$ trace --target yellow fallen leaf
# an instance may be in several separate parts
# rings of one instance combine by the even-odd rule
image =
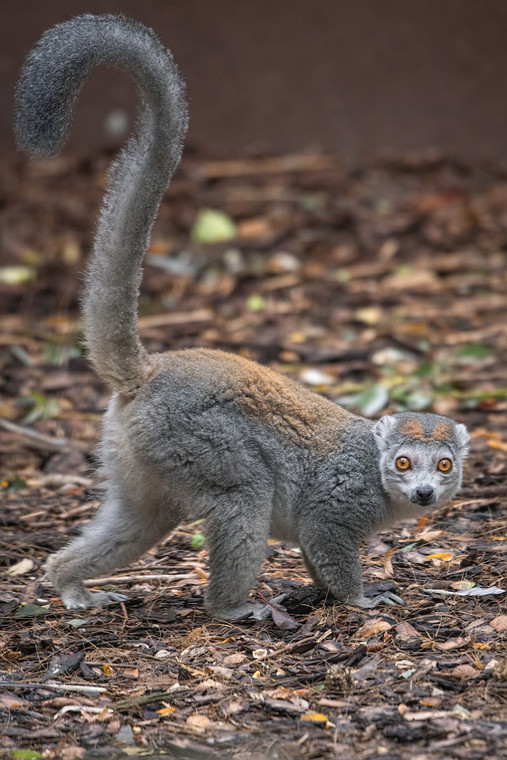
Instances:
[[[440,559],[444,561],[449,561],[453,559],[454,559],[454,555],[448,552],[439,552],[441,553],[437,553],[431,554],[426,556],[431,559]]]
[[[307,712],[302,715],[300,719],[301,721],[305,721],[317,723],[324,723],[326,724],[330,722],[327,716],[321,713],[313,712]]]
[[[358,321],[371,326],[379,323],[383,316],[383,313],[381,309],[377,307],[366,307],[357,309],[353,317]]]
[[[176,707],[170,706],[159,709],[159,710],[155,711],[160,715],[168,715],[173,713],[176,711]]]
[[[466,589],[472,588],[475,586],[475,582],[465,580],[461,580],[451,583],[451,587],[457,591],[465,590]]]
[[[293,343],[304,343],[307,339],[306,333],[297,331],[292,333],[288,336],[288,342]]]
[[[507,442],[501,441],[492,438],[487,440],[487,443],[490,448],[504,452],[507,452]]]
[[[502,435],[496,431],[491,431],[484,428],[478,428],[475,430],[470,432],[470,438],[490,438],[500,440]]]
[[[403,326],[399,328],[400,332],[411,335],[415,335],[426,336],[428,333],[428,323],[425,319],[425,321],[420,321],[406,322]]]
[[[421,706],[434,707],[439,707],[442,702],[442,698],[440,697],[426,697],[421,699],[419,703]]]
[[[110,676],[111,674],[111,669],[109,665],[105,664],[104,664],[102,669],[105,675]]]
[[[32,267],[19,265],[17,266],[8,266],[0,268],[0,282],[9,285],[18,285],[36,280],[36,270]]]

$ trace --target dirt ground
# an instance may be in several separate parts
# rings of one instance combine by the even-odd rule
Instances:
[[[507,536],[507,170],[458,165],[434,153],[346,170],[331,156],[308,154],[216,162],[189,155],[166,196],[147,255],[140,306],[140,333],[151,351],[200,345],[228,350],[261,361],[367,416],[408,408],[433,410],[465,421],[473,435],[463,488],[455,501],[416,523],[406,523],[374,537],[364,549],[363,566],[368,591],[396,590],[406,605],[364,611],[336,603],[312,586],[297,548],[272,542],[254,595],[268,600],[285,591],[284,611],[273,608],[270,620],[226,623],[211,618],[202,608],[208,564],[202,524],[184,525],[137,562],[98,582],[128,593],[128,603],[78,614],[65,609],[43,577],[43,562],[89,519],[100,498],[100,484],[93,480],[94,452],[108,391],[87,365],[83,352],[78,307],[80,276],[91,240],[110,155],[86,159],[70,156],[49,163],[3,162],[0,174],[1,263],[0,574],[0,757],[19,760],[141,757],[249,760],[314,758],[409,759],[500,758],[507,749],[506,553]],[[217,225],[230,239],[214,242]]]

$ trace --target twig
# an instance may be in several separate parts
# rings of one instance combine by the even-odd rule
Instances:
[[[113,662],[109,663],[91,660],[91,661],[86,660],[85,665],[92,667],[96,667],[103,668],[104,665],[108,665],[112,668],[119,669],[127,669],[133,667],[132,663],[123,663]]]
[[[137,697],[127,700],[122,700],[112,704],[110,706],[113,710],[122,711],[136,706],[148,704],[168,699],[172,696],[177,689],[179,685],[175,683],[173,690],[158,692],[154,692],[151,694]]]
[[[96,508],[97,504],[97,501],[93,501],[80,506],[69,510],[66,512],[61,514],[60,516],[62,520],[66,520],[75,517],[79,516]]]
[[[53,486],[57,487],[62,486],[71,485],[87,487],[93,485],[93,480],[90,478],[74,474],[52,473],[41,474],[34,478],[28,478],[27,481],[28,485],[43,486]]]
[[[285,654],[293,650],[298,648],[302,645],[312,642],[316,643],[315,636],[310,636],[290,643],[266,655],[263,659],[263,661]]]
[[[171,312],[163,313],[141,317],[138,320],[138,326],[140,330],[156,327],[162,327],[172,325],[176,325],[193,323],[208,322],[212,320],[214,316],[213,311],[207,308],[186,312]]]
[[[93,579],[84,581],[85,586],[99,586],[109,584],[151,581],[157,580],[166,582],[183,580],[187,579],[196,580],[188,573],[186,574],[175,574],[171,575],[165,574],[135,575],[130,575],[114,577],[115,576]]]
[[[109,707],[99,706],[95,707],[86,705],[78,705],[73,704],[62,707],[53,717],[54,722],[67,713],[70,712],[80,713],[84,715],[88,714],[92,715],[96,714],[100,715],[106,711],[107,715],[112,715],[113,711]]]
[[[0,681],[0,687],[5,688],[17,689],[36,688],[47,688],[55,690],[59,690],[73,692],[81,692],[89,694],[101,694],[107,692],[106,687],[91,686],[76,684],[59,684],[40,682],[8,682]]]
[[[339,168],[338,160],[333,155],[313,154],[290,154],[280,157],[258,159],[234,159],[219,161],[209,161],[202,164],[199,168],[207,178],[250,176],[251,175],[263,175],[282,174],[290,172],[309,171],[319,171]]]
[[[0,418],[0,427],[10,432],[12,432],[37,444],[37,448],[43,448],[55,451],[72,448],[87,452],[89,451],[89,446],[78,441],[72,441],[66,438],[61,438],[48,436],[32,429],[12,422],[4,418]]]

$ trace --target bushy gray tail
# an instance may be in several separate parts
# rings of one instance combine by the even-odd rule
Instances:
[[[91,360],[99,374],[116,390],[123,393],[133,393],[150,374],[150,360],[137,334],[137,300],[142,271],[142,258],[149,243],[150,232],[164,192],[179,161],[187,122],[184,87],[170,53],[150,29],[123,16],[109,15],[83,15],[53,27],[44,34],[27,58],[18,83],[16,130],[19,147],[37,155],[54,155],[59,151],[66,137],[75,100],[88,73],[94,66],[102,63],[111,64],[129,73],[137,83],[143,102],[136,132],[111,167],[110,185],[105,197],[96,233],[93,255],[88,266],[84,299],[85,332]]]

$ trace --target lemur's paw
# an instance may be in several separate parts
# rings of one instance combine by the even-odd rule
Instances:
[[[67,609],[84,609],[109,605],[110,604],[123,602],[128,600],[128,596],[119,593],[102,591],[94,592],[89,591],[83,587],[75,587],[62,590],[61,595],[62,602]]]
[[[288,594],[282,594],[271,600],[270,604],[264,604],[253,602],[246,602],[237,606],[219,609],[214,608],[210,608],[210,613],[219,618],[232,621],[247,617],[262,621],[270,617],[272,610],[272,605],[276,605],[283,601]]]
[[[267,605],[262,605],[250,602],[246,602],[237,606],[222,608],[209,608],[209,613],[220,619],[232,621],[248,617],[252,617],[256,619],[264,619],[262,616],[262,612]],[[269,607],[268,609],[268,616],[269,614]]]
[[[121,593],[115,592],[110,592],[101,591],[99,592],[90,592],[92,599],[92,606],[106,606],[110,604],[116,604],[127,601],[129,600],[129,596]]]
[[[367,597],[363,595],[357,598],[347,600],[347,604],[365,609],[373,608],[380,604],[386,604],[390,606],[399,605],[404,605],[405,603],[402,598],[392,592],[385,592],[374,597]]]

